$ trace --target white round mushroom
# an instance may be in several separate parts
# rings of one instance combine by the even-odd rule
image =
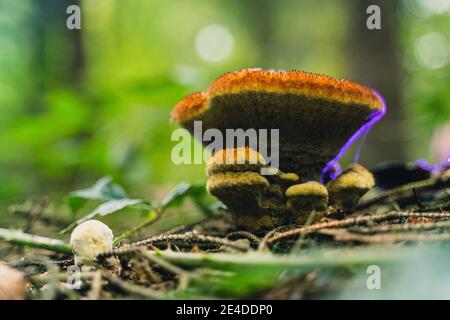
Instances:
[[[75,256],[75,263],[78,265],[89,264],[95,261],[96,257],[100,254],[112,251],[113,245],[113,234],[110,228],[103,223],[97,220],[88,220],[77,226],[73,231],[71,235],[70,243]]]

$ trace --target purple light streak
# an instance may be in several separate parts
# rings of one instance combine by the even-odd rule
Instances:
[[[324,178],[328,173],[332,181],[336,176],[336,172],[334,172],[334,168],[336,168],[336,164],[338,164],[338,160],[344,155],[350,146],[362,136],[363,136],[363,140],[361,142],[363,142],[365,138],[375,123],[377,123],[386,113],[386,103],[384,99],[378,92],[374,90],[375,93],[382,103],[382,107],[381,109],[370,114],[367,118],[365,122],[349,139],[340,150],[336,156],[332,160],[328,162],[322,170],[321,175],[321,182],[324,183]],[[354,158],[354,162],[358,161],[362,144],[361,143],[356,153]]]

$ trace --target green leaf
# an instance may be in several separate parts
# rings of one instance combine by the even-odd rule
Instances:
[[[71,208],[72,212],[76,212],[89,200],[97,200],[106,201],[116,199],[124,199],[128,197],[124,189],[119,185],[112,182],[112,177],[103,177],[97,181],[94,185],[88,188],[74,191],[69,194],[67,199],[69,207]]]
[[[67,232],[71,230],[80,224],[88,220],[101,216],[106,216],[113,213],[121,210],[125,208],[134,206],[142,204],[150,205],[148,201],[143,199],[115,199],[107,201],[101,204],[97,207],[91,212],[80,219],[71,224],[60,232],[62,234]]]
[[[186,182],[183,182],[179,184],[174,188],[163,198],[159,204],[159,207],[164,208],[164,209],[170,207],[176,207],[180,205],[186,196],[190,195],[190,192],[192,188],[192,185]]]

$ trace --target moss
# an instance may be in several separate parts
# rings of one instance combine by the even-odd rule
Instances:
[[[256,151],[255,151],[250,148],[242,147],[240,148],[224,149],[219,151],[215,153],[207,163],[206,172],[208,176],[218,173],[231,172],[259,172],[262,167],[265,166],[265,161],[262,155]]]
[[[228,172],[224,173],[218,173],[209,177],[207,184],[207,191],[221,200],[230,210],[236,223],[237,227],[250,230],[258,230],[263,227],[274,228],[274,223],[270,217],[270,213],[262,208],[261,203],[263,195],[270,185],[266,179],[257,173],[251,172]],[[256,225],[253,220],[257,218],[262,221]]]
[[[328,182],[327,187],[330,194],[330,202],[337,207],[348,211],[354,209],[357,205],[361,197],[371,188],[376,184],[372,174],[360,164],[353,164],[338,177],[334,180]]]
[[[294,185],[287,189],[286,194],[288,207],[292,212],[294,221],[299,224],[304,224],[312,211],[316,211],[316,213],[321,213],[326,211],[328,206],[328,193],[326,187],[316,181],[312,181],[301,184]]]

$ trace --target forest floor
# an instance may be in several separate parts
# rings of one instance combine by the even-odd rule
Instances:
[[[448,266],[450,259],[450,170],[442,174],[375,192],[361,202],[357,210],[351,213],[336,212],[319,221],[301,226],[288,225],[263,233],[253,233],[235,229],[226,210],[221,205],[204,203],[201,188],[185,183],[180,184],[156,205],[141,199],[130,199],[119,186],[107,179],[99,182],[91,188],[73,192],[68,198],[71,209],[77,210],[92,198],[103,201],[101,205],[63,230],[67,232],[83,221],[108,215],[128,207],[143,207],[148,213],[142,223],[116,237],[113,251],[98,256],[94,267],[81,269],[75,266],[69,244],[57,239],[42,237],[30,233],[32,224],[40,221],[46,224],[65,224],[47,215],[41,215],[36,207],[14,207],[15,213],[27,217],[23,232],[0,227],[0,252],[5,262],[25,275],[28,299],[206,299],[229,298],[279,299],[352,298],[450,298],[450,288],[444,284],[450,277]],[[185,224],[149,237],[139,238],[142,230],[150,227],[164,215],[168,208],[179,206],[185,197],[190,198],[198,210],[205,212],[206,218],[191,224]]]

